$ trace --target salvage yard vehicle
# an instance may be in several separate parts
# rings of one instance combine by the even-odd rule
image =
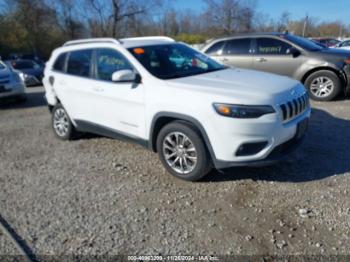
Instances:
[[[349,50],[350,52],[350,38],[348,38],[344,40],[337,44],[335,48],[343,49],[345,50]]]
[[[0,100],[11,98],[9,99],[15,99],[21,101],[21,102],[26,100],[27,96],[26,91],[26,87],[24,83],[20,77],[18,73],[9,66],[3,62],[1,60],[0,63]]]
[[[350,90],[350,52],[343,50],[327,48],[310,40],[295,35],[276,33],[265,33],[261,34],[248,34],[225,38],[215,40],[206,46],[202,51],[218,61],[230,66],[253,69],[287,76],[291,77],[302,82],[307,88],[312,99],[322,101],[330,101],[337,97],[341,92],[348,93]]]
[[[25,82],[26,86],[32,86],[41,85],[42,83],[43,74],[44,68],[34,61],[33,60],[19,59],[18,60],[14,60],[8,61],[14,69],[20,72],[21,79],[22,78]]]
[[[73,138],[76,132],[90,132],[113,138],[123,138],[134,141],[158,153],[162,163],[171,174],[182,179],[192,181],[198,180],[210,172],[213,167],[220,169],[237,166],[262,165],[271,164],[288,154],[300,144],[306,132],[311,111],[307,91],[301,83],[289,78],[266,73],[239,69],[231,69],[182,43],[166,37],[143,37],[117,40],[110,38],[78,40],[68,42],[53,52],[45,70],[44,84],[49,108],[52,114],[52,128],[58,138],[65,140]]]

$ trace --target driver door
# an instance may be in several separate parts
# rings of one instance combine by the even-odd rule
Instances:
[[[279,40],[280,39],[261,37],[263,38],[256,38],[256,42],[254,55],[253,60],[254,65],[254,69],[286,76],[293,77],[298,68],[300,67],[304,60],[302,53],[297,56],[293,56],[291,53],[292,47],[289,43]]]

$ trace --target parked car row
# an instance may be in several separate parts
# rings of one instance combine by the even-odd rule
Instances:
[[[15,70],[10,66],[1,61],[0,62],[0,99],[9,99],[7,98],[15,99],[21,101],[25,101],[27,97],[26,92],[26,87],[24,82],[20,76],[20,72]]]
[[[40,85],[42,84],[43,75],[44,67],[40,65],[33,60],[17,59],[19,60],[10,60],[6,62],[15,70],[19,71],[21,77],[24,81],[27,86],[31,86]]]
[[[213,41],[202,49],[202,51],[225,65],[262,71],[288,76],[300,81],[306,86],[312,99],[323,101],[329,101],[334,99],[342,92],[349,92],[350,88],[350,52],[346,50],[327,48],[308,39],[288,34],[273,33],[269,34],[257,34],[243,35],[219,39]]]

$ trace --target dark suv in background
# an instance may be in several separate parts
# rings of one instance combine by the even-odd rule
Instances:
[[[287,76],[294,78],[302,82],[307,88],[312,99],[323,101],[329,101],[333,99],[342,91],[348,92],[350,89],[350,51],[325,48],[307,39],[295,35],[278,33],[270,33],[268,34],[253,34],[236,36],[214,40],[202,49],[203,52],[211,56],[220,62],[229,66],[245,68],[269,72]]]

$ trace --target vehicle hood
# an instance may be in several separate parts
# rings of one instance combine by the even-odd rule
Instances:
[[[316,52],[317,54],[322,55],[337,57],[342,58],[350,58],[350,51],[345,49],[331,48],[327,48],[329,49],[323,49],[319,51]]]
[[[200,92],[208,92],[220,95],[231,96],[235,96],[237,95],[247,97],[268,97],[285,94],[286,92],[290,92],[291,89],[297,86],[302,86],[300,92],[304,91],[304,87],[297,81],[287,77],[252,70],[229,68],[231,69],[222,70],[205,74],[175,79],[169,81],[170,85],[180,87],[190,88],[193,90],[197,90]]]

